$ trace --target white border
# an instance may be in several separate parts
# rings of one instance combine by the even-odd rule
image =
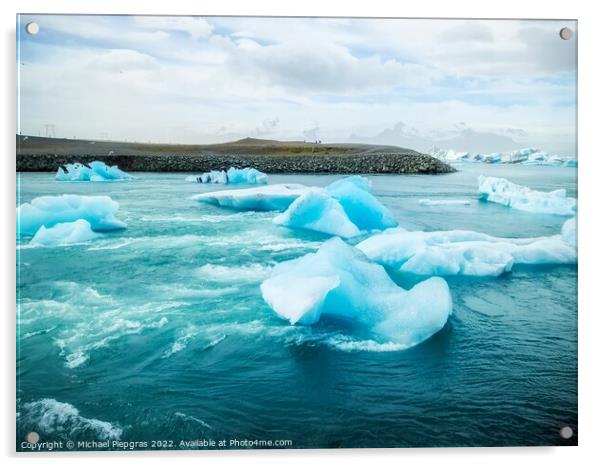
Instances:
[[[524,462],[551,465],[586,464],[601,456],[597,449],[598,438],[601,433],[599,418],[601,387],[600,365],[602,332],[599,272],[602,261],[599,244],[600,204],[602,197],[599,179],[602,172],[602,156],[598,141],[602,136],[600,128],[601,88],[600,57],[602,19],[594,1],[540,1],[510,0],[492,2],[469,0],[398,2],[382,0],[358,1],[306,0],[293,3],[280,0],[225,0],[217,1],[171,0],[167,2],[144,0],[89,0],[85,2],[64,0],[21,0],[14,5],[6,1],[0,3],[1,12],[3,108],[0,114],[3,145],[2,163],[3,213],[2,244],[4,249],[1,285],[4,299],[2,331],[4,350],[3,354],[2,413],[0,427],[2,454],[10,465],[18,458],[14,452],[15,360],[15,328],[14,324],[15,272],[15,176],[15,13],[81,13],[238,15],[442,17],[517,18],[559,18],[579,20],[579,244],[580,252],[579,264],[579,447],[552,448],[365,450],[245,451],[226,452],[88,453],[30,455],[18,454],[21,465],[37,459],[53,464],[81,462],[92,465],[125,459],[138,463],[159,464],[171,458],[186,464],[197,464],[201,461],[221,464],[242,463],[261,465],[283,463],[293,465],[320,462],[350,465],[376,461],[380,464],[401,464],[407,462],[423,462],[451,465],[480,465],[485,461],[490,465]]]

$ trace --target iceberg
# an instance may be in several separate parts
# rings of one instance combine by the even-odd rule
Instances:
[[[27,236],[36,234],[42,226],[49,228],[61,223],[69,223],[81,219],[86,220],[94,231],[102,231],[126,228],[126,224],[115,217],[120,205],[108,196],[83,196],[70,194],[57,196],[43,196],[35,198],[29,203],[24,203],[17,208],[17,216],[18,234]]]
[[[452,149],[443,149],[433,146],[429,153],[430,155],[448,163],[463,162],[477,162],[495,164],[501,163],[506,164],[516,164],[546,166],[576,166],[576,160],[570,159],[556,155],[551,155],[537,148],[525,148],[508,152],[510,153],[495,152],[487,154],[483,153],[474,153],[457,151]]]
[[[497,152],[495,153],[487,154],[483,154],[481,160],[482,161],[486,163],[498,163],[502,162],[502,153]]]
[[[100,235],[92,230],[90,223],[82,218],[73,222],[63,223],[59,223],[49,228],[42,225],[38,230],[32,239],[29,244],[33,246],[37,246],[50,247],[82,243],[90,241],[99,237]]]
[[[577,219],[578,218],[574,217],[566,221],[563,225],[561,232],[561,236],[564,241],[572,246],[577,246]]]
[[[193,175],[187,176],[185,180],[188,182],[208,184],[227,184],[228,182],[227,176],[225,171],[210,171],[197,175]]]
[[[275,313],[292,324],[313,325],[323,317],[333,317],[346,320],[367,328],[377,337],[411,347],[425,340],[443,328],[452,310],[452,298],[446,281],[438,277],[433,277],[418,284],[408,291],[397,286],[388,275],[383,267],[370,261],[362,252],[346,244],[339,238],[332,238],[324,243],[317,252],[308,254],[300,258],[280,263],[272,271],[271,276],[260,285],[263,298]]]
[[[567,197],[564,189],[547,192],[532,190],[530,188],[515,184],[503,178],[487,177],[482,175],[478,177],[479,191],[483,200],[501,204],[519,210],[536,213],[561,215],[566,216],[575,215],[577,208],[577,203],[575,198]]]
[[[305,194],[296,199],[285,212],[275,217],[273,222],[277,224],[293,228],[305,229],[348,238],[359,235],[361,233],[357,226],[350,220],[341,204],[323,190],[317,189]]]
[[[133,177],[120,169],[116,166],[108,166],[100,161],[93,161],[87,165],[79,163],[69,164],[59,167],[55,178],[58,181],[112,181],[133,179]]]
[[[371,186],[368,179],[357,175],[339,180],[329,185],[325,188],[328,193],[340,203],[350,220],[361,230],[371,230],[375,229],[382,230],[386,228],[394,227],[399,224],[386,207],[381,204],[376,197],[373,196],[370,191]]]
[[[201,202],[223,207],[241,210],[264,211],[284,211],[300,196],[311,190],[311,188],[300,184],[278,184],[245,189],[224,190],[205,193],[192,196],[191,199]]]
[[[190,182],[201,183],[228,184],[266,184],[268,180],[268,175],[250,167],[240,169],[232,167],[225,171],[215,171],[215,170],[197,175],[193,175],[186,177],[186,181]]]
[[[391,229],[360,242],[356,247],[372,260],[380,264],[405,273],[430,276],[452,276],[456,275],[475,276],[498,276],[503,273],[511,271],[515,264],[577,264],[575,219],[565,221],[561,234],[547,237],[525,238],[500,238],[477,232],[458,230],[429,232],[417,231],[407,231],[401,228]]]
[[[273,223],[293,228],[305,229],[348,238],[358,235],[365,231],[380,230],[399,225],[394,217],[370,192],[370,183],[366,178],[359,176],[353,176],[336,181],[323,189],[314,188],[301,196],[292,203],[285,212],[275,218]]]
[[[452,149],[441,149],[435,146],[433,146],[428,154],[440,160],[447,162],[456,162],[469,161],[470,157],[470,153],[463,151],[456,151]]]

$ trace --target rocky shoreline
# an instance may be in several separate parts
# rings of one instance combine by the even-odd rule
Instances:
[[[87,163],[98,160],[110,165],[118,165],[121,170],[136,172],[203,172],[211,170],[225,170],[232,166],[239,167],[252,167],[267,173],[325,173],[348,174],[360,173],[379,174],[434,174],[449,173],[457,171],[447,164],[427,155],[416,153],[371,153],[364,154],[350,154],[334,155],[318,154],[314,155],[268,154],[239,155],[215,154],[168,155],[164,154],[142,155],[67,155],[45,154],[17,154],[16,162],[16,170],[20,172],[45,171],[56,171],[59,166],[74,162]]]

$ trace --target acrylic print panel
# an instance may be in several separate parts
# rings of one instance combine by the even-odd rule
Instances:
[[[577,445],[577,282],[576,21],[226,17],[20,15],[17,22],[18,70],[17,199],[17,451],[500,446]]]

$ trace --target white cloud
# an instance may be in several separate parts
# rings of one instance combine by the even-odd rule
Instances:
[[[214,142],[251,135],[277,138],[347,140],[353,132],[359,137],[372,137],[382,133],[419,143],[457,136],[454,124],[464,122],[471,131],[504,135],[526,145],[570,146],[574,140],[575,43],[558,39],[559,22],[419,20],[359,20],[341,19],[46,16],[39,18],[43,33],[22,46],[21,93],[21,128],[34,134],[44,123],[56,123],[58,134],[98,137],[99,132],[108,132],[115,138],[183,142]]]
[[[133,18],[136,25],[142,28],[154,30],[179,31],[189,34],[191,38],[195,40],[208,37],[214,28],[204,18],[196,17],[161,16],[135,16]]]

